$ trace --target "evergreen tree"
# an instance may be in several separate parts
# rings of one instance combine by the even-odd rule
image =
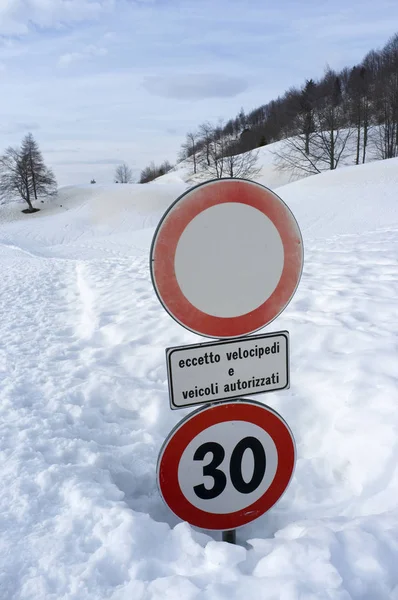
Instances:
[[[37,143],[32,134],[28,133],[23,139],[21,149],[21,157],[23,157],[27,167],[27,175],[31,192],[36,201],[39,195],[50,195],[54,193],[56,189],[56,180],[52,170],[46,167],[44,160]]]

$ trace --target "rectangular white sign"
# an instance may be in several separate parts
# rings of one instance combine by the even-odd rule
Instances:
[[[169,386],[170,406],[175,409],[222,400],[286,389],[290,387],[289,372],[289,333],[285,331],[236,339],[186,346],[167,348],[166,353]]]

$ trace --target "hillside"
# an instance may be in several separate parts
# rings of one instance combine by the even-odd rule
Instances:
[[[273,189],[286,184],[297,178],[292,176],[292,174],[278,171],[275,164],[275,153],[279,151],[284,142],[277,142],[258,149],[258,166],[261,172],[256,176],[256,180]],[[195,176],[192,171],[192,165],[189,160],[185,160],[178,164],[167,174],[155,179],[153,183],[161,183],[184,182],[190,185],[212,178],[205,172],[198,168],[198,172]]]
[[[176,324],[160,307],[149,278],[148,247],[161,214],[188,185],[176,172],[148,185],[66,187],[61,189],[56,203],[43,205],[40,214],[22,216],[20,203],[0,207],[0,241],[2,318],[0,324],[0,460],[1,492],[0,597],[5,600],[160,600],[288,599],[387,600],[398,598],[397,551],[398,525],[397,371],[398,297],[398,159],[339,169],[285,185],[268,166],[265,148],[262,181],[275,189],[293,211],[303,233],[306,264],[298,291],[287,309],[272,325],[271,331],[287,329],[291,337],[291,390],[256,397],[282,413],[296,437],[298,460],[294,478],[282,500],[268,514],[238,531],[238,546],[223,544],[218,533],[196,530],[172,515],[157,492],[155,475],[158,452],[168,433],[189,410],[170,411],[164,355],[166,347],[202,340]]]

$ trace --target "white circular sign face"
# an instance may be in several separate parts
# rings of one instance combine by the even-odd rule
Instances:
[[[253,504],[268,490],[275,476],[278,458],[275,444],[269,434],[255,424],[243,421],[225,421],[208,428],[193,439],[182,454],[178,470],[178,479],[182,492],[191,504],[202,510],[217,514],[235,513]]]
[[[256,309],[267,301],[278,285],[284,267],[284,252],[282,240],[274,224],[263,212],[246,204],[236,203],[223,203],[209,208],[198,214],[187,226],[178,241],[175,256],[175,274],[182,292],[191,304],[204,313],[217,317],[238,317]]]

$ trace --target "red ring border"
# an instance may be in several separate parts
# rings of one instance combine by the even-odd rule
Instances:
[[[256,519],[273,507],[283,495],[293,476],[296,459],[296,453],[293,435],[287,425],[277,413],[268,407],[257,402],[248,400],[229,403],[223,403],[200,409],[192,414],[171,432],[162,449],[159,458],[157,472],[158,486],[164,501],[176,516],[192,525],[203,529],[214,530],[228,530],[238,528]],[[265,430],[272,437],[277,449],[278,460],[276,474],[270,486],[263,495],[251,505],[233,513],[225,514],[219,514],[209,513],[194,506],[182,493],[178,480],[178,468],[181,457],[188,444],[202,431],[216,424],[230,420],[245,421],[253,423]]]
[[[303,267],[303,243],[301,233],[293,214],[284,202],[272,191],[258,183],[242,179],[229,179],[225,178],[206,182],[190,189],[177,199],[165,214],[159,224],[152,242],[150,267],[154,288],[164,308],[176,321],[189,330],[200,335],[217,338],[236,337],[250,334],[266,326],[278,316],[286,307],[295,293],[300,280]],[[272,221],[281,236],[284,250],[284,267],[278,284],[271,296],[261,305],[254,310],[238,317],[215,317],[195,308],[183,294],[176,278],[174,270],[175,255],[179,239],[187,226],[199,213],[215,205],[231,202],[239,202],[258,209]]]

